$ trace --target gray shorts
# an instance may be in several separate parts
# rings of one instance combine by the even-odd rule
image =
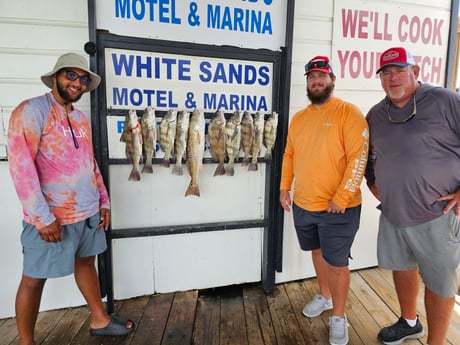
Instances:
[[[21,236],[21,243],[23,247],[23,275],[34,278],[53,278],[62,277],[74,273],[75,258],[94,256],[105,251],[107,246],[104,228],[96,229],[100,219],[99,211],[96,214],[85,220],[72,224],[62,225],[62,242],[53,243],[44,241],[39,237],[36,227],[23,221],[23,230]]]
[[[344,214],[336,213],[329,213],[325,211],[311,211],[305,210],[293,203],[292,209],[295,228],[301,249],[305,251],[309,251],[320,248],[324,259],[331,265],[337,267],[344,267],[349,265],[349,261],[351,249],[355,236],[358,230],[360,221],[361,205],[346,209]]]
[[[378,245],[377,251],[379,266],[385,269],[400,271],[418,269],[425,285],[429,290],[442,297],[449,298],[457,295],[459,283],[460,243],[460,217],[456,217],[454,211],[419,225],[407,227],[394,227],[382,213],[379,222]]]

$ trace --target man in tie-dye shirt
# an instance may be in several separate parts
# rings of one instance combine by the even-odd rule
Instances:
[[[22,102],[13,112],[10,119],[8,133],[8,157],[10,171],[19,199],[22,204],[24,217],[21,238],[24,258],[23,272],[16,299],[16,316],[20,345],[34,345],[34,329],[38,314],[42,292],[47,278],[61,277],[74,273],[77,284],[91,311],[90,333],[94,335],[125,335],[133,331],[136,325],[132,321],[107,315],[102,304],[94,257],[106,250],[105,232],[110,225],[110,203],[108,193],[94,157],[90,125],[85,115],[72,105],[85,93],[93,90],[100,84],[100,77],[89,70],[85,57],[70,53],[59,57],[53,70],[41,77],[44,84],[51,88],[51,92]]]

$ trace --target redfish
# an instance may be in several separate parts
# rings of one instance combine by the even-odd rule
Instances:
[[[185,193],[185,196],[192,195],[200,196],[199,186],[198,185],[198,175],[202,167],[205,144],[205,123],[204,112],[195,109],[191,115],[188,133],[186,153],[186,163],[191,179],[190,183]]]
[[[131,161],[132,165],[132,169],[129,176],[128,180],[135,181],[140,181],[140,164],[142,161],[142,145],[143,143],[140,123],[135,109],[130,109],[126,117],[123,128],[122,135],[121,133],[120,141],[125,142],[126,146],[125,149],[126,157]]]

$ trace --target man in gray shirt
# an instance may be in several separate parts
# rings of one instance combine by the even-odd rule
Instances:
[[[374,196],[381,201],[381,212],[378,239],[378,259],[380,267],[392,270],[395,286],[401,309],[401,317],[396,323],[381,330],[378,335],[379,340],[386,344],[399,344],[404,340],[424,337],[424,330],[417,316],[416,303],[419,287],[419,272],[425,285],[425,305],[427,317],[429,345],[440,345],[444,342],[454,305],[459,282],[458,266],[460,261],[460,133],[460,95],[450,90],[421,83],[417,81],[420,70],[409,51],[401,47],[393,47],[382,53],[378,72],[386,97],[372,108],[367,115],[370,131],[371,147],[366,174],[367,183]]]

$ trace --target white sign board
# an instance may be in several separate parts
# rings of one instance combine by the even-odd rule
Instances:
[[[342,84],[343,89],[358,90],[368,90],[370,86],[369,80],[375,80],[375,89],[380,90],[380,84],[376,72],[379,66],[380,53],[391,47],[403,47],[411,51],[414,56],[415,63],[421,67],[419,81],[440,85],[443,85],[446,65],[450,17],[450,9],[441,8],[436,9],[419,6],[415,4],[406,4],[382,1],[368,1],[352,0],[344,1],[334,0],[334,22],[332,59],[335,64],[337,78],[345,78],[347,82]]]
[[[227,45],[254,49],[263,48],[278,51],[285,45],[285,35],[287,4],[287,0],[198,0],[194,1],[186,0],[96,0],[96,23],[97,29],[106,30],[112,33],[126,36],[215,45]]]
[[[158,109],[186,109],[190,110],[197,108],[207,111],[215,111],[220,109],[226,112],[241,110],[252,112],[261,111],[265,113],[271,112],[272,102],[273,72],[273,64],[267,62],[247,61],[231,59],[201,57],[107,48],[105,52],[105,72],[107,107],[115,109],[125,109],[130,108],[143,109],[148,106]]]

